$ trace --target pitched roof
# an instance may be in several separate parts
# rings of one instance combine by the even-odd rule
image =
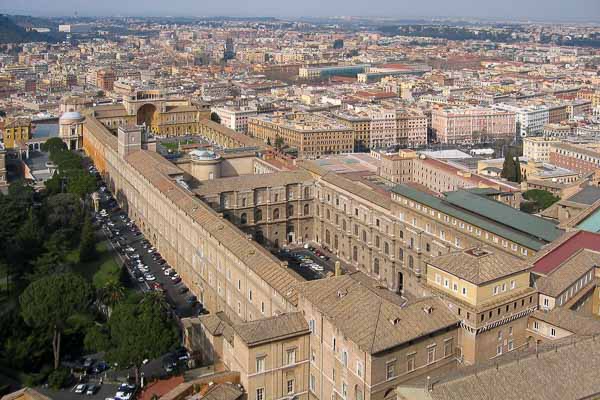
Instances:
[[[395,193],[470,224],[531,249],[538,250],[545,244],[557,238],[563,232],[555,225],[537,217],[531,222],[540,226],[533,228],[529,228],[516,221],[521,217],[528,219],[529,215],[490,199],[474,194],[467,195],[467,199],[475,199],[471,202],[467,201],[461,203],[458,196],[451,197],[452,202],[431,195],[415,189],[406,185],[397,185],[391,190]],[[504,215],[505,220],[493,214],[497,211]],[[541,232],[541,226],[547,227],[551,232]],[[488,207],[489,203],[497,203]],[[498,209],[498,205],[505,206]]]
[[[536,310],[530,317],[535,318],[571,332],[574,334],[582,336],[592,336],[600,334],[600,320],[591,317],[587,317],[564,307],[557,307],[550,311],[546,311]]]
[[[600,234],[584,231],[571,231],[565,233],[560,239],[548,245],[539,253],[534,261],[534,267],[533,272],[541,274],[549,274],[551,271],[559,266],[579,250],[585,248],[597,251],[600,251]]]
[[[584,187],[584,188],[567,199],[567,201],[578,203],[582,204],[591,205],[600,199],[600,188],[595,186],[588,185]]]
[[[600,266],[600,252],[587,249],[580,249],[573,255],[554,269],[547,275],[539,277],[535,282],[535,287],[542,293],[554,297],[558,296],[567,289],[585,274],[589,270],[596,266]]]
[[[531,399],[535,400],[596,399],[600,394],[600,380],[597,373],[600,368],[600,340],[586,339],[576,343],[566,342],[558,346],[546,347],[546,351],[522,354],[515,352],[514,357],[503,357],[483,367],[478,366],[467,369],[434,383],[431,392],[422,385],[418,387],[402,385],[397,389],[398,399],[425,400],[514,400]]]
[[[478,285],[496,280],[531,268],[531,264],[514,256],[486,247],[482,248],[474,248],[455,252],[431,258],[428,263],[433,266],[457,277]]]
[[[445,193],[446,201],[454,205],[475,213],[493,221],[510,227],[516,230],[544,240],[550,242],[555,239],[562,233],[553,222],[520,211],[503,203],[462,190],[457,191]]]
[[[242,389],[236,385],[229,383],[221,383],[213,386],[200,398],[203,400],[237,400],[241,398],[244,393]]]
[[[317,309],[349,339],[355,343],[360,349],[370,354],[375,354],[449,327],[456,326],[459,321],[447,308],[442,301],[436,298],[424,298],[402,307],[399,302],[390,301],[387,296],[382,296],[379,292],[388,290],[379,286],[371,286],[368,279],[356,279],[352,276],[362,272],[313,281],[300,285],[299,290],[304,299]]]
[[[31,388],[26,387],[19,390],[1,397],[1,400],[51,400],[51,398],[46,396],[35,390]]]
[[[233,325],[233,328],[236,333],[248,346],[253,346],[267,343],[271,341],[294,337],[300,335],[309,334],[310,332],[307,322],[301,312],[288,313],[248,322]]]
[[[257,188],[282,186],[310,181],[312,178],[308,172],[300,170],[295,171],[287,171],[267,174],[247,175],[217,179],[199,182],[197,186],[193,190],[197,195],[202,196],[221,193],[225,192],[249,190]]]

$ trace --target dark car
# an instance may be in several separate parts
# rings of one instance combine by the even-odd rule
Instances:
[[[195,295],[191,295],[186,298],[186,302],[191,305],[193,305],[197,303],[198,301],[196,296]]]
[[[177,360],[174,356],[170,355],[163,359],[163,369],[168,373],[170,373],[174,371],[177,366]]]
[[[180,282],[181,282],[181,277],[177,276],[179,277],[177,277],[173,279],[172,280],[173,283],[176,284]]]
[[[106,362],[102,361],[98,361],[92,368],[92,373],[97,374],[101,373],[109,369],[109,365]]]
[[[183,294],[189,291],[189,289],[185,286],[181,286],[183,287],[179,288],[178,293]]]

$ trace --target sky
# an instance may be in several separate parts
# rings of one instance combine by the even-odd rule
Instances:
[[[291,17],[310,16],[317,17],[340,16],[384,16],[402,18],[427,17],[474,17],[490,19],[524,19],[554,21],[561,20],[581,20],[600,23],[600,0],[301,0],[117,0],[0,0],[0,12],[41,16],[72,16],[76,12],[81,16],[217,16],[258,16]]]

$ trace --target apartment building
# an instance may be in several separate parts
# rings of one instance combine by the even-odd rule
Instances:
[[[247,133],[248,129],[248,118],[258,115],[258,111],[256,108],[248,107],[235,107],[226,105],[221,107],[214,107],[211,111],[216,113],[220,118],[221,122],[220,123],[228,128],[240,133]]]
[[[512,139],[516,131],[516,121],[514,112],[494,109],[474,108],[450,109],[446,108],[440,109],[439,108],[432,111],[432,128],[437,139],[440,143],[459,144],[466,144],[484,142],[503,139]]]
[[[299,308],[303,313],[310,327],[310,367],[309,390],[313,397],[321,399],[346,399],[371,400],[389,398],[398,384],[412,378],[435,373],[436,369],[455,365],[458,342],[458,321],[440,300],[433,298],[424,298],[405,305],[399,296],[391,296],[389,292],[361,273],[354,273],[303,284],[300,288]]]
[[[594,182],[598,182],[600,178],[600,151],[597,146],[589,145],[580,145],[564,143],[552,143],[550,154],[550,163],[560,167],[572,170],[584,174],[594,174]]]
[[[516,116],[516,122],[518,125],[518,133],[521,137],[534,136],[541,133],[545,125],[549,123],[550,119],[550,114],[548,106],[536,104],[534,105],[522,105],[524,106],[502,103],[493,105],[494,108],[514,113]]]
[[[308,400],[309,374],[310,334],[309,327],[302,313],[293,312],[249,322],[233,323],[222,313],[213,314],[190,320],[187,322],[196,325],[201,329],[187,330],[189,336],[197,336],[187,339],[201,343],[197,347],[202,353],[204,362],[222,366],[231,371],[240,372],[240,382],[246,391],[248,400],[291,399]]]
[[[549,162],[550,158],[551,148],[553,144],[559,143],[560,139],[557,137],[527,137],[523,139],[523,156],[532,161],[537,162]]]
[[[354,148],[354,139],[352,129],[339,123],[333,119],[320,114],[295,113],[291,114],[268,116],[257,116],[248,119],[248,135],[257,138],[275,145],[277,140],[283,140],[283,144],[296,151],[299,158],[316,158],[326,154],[340,154],[352,152]]]
[[[483,246],[459,251],[433,258],[427,261],[426,285],[435,293],[441,296],[451,310],[461,321],[461,354],[465,363],[470,364],[488,360],[527,345],[527,317],[537,309],[537,292],[529,286],[531,264],[526,260]]]

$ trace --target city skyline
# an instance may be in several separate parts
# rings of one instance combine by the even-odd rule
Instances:
[[[199,5],[190,0],[181,0],[168,4],[154,0],[142,3],[138,0],[123,2],[112,0],[83,5],[78,0],[62,0],[55,2],[40,0],[26,1],[20,0],[15,2],[9,7],[0,7],[0,12],[19,14],[31,14],[37,16],[138,16],[187,16],[191,17],[216,16],[256,17],[258,16],[287,18],[310,17],[375,17],[398,18],[466,18],[497,20],[515,19],[520,22],[528,20],[537,21],[567,21],[594,22],[600,18],[600,4],[593,0],[574,0],[568,9],[564,10],[564,3],[559,0],[545,1],[543,11],[537,0],[493,2],[476,2],[469,0],[459,0],[448,2],[437,0],[426,0],[418,3],[394,2],[379,0],[367,3],[353,0],[347,1],[333,0],[326,4],[313,0],[282,6],[274,0],[260,0],[250,4],[246,1],[234,0],[208,6]]]

